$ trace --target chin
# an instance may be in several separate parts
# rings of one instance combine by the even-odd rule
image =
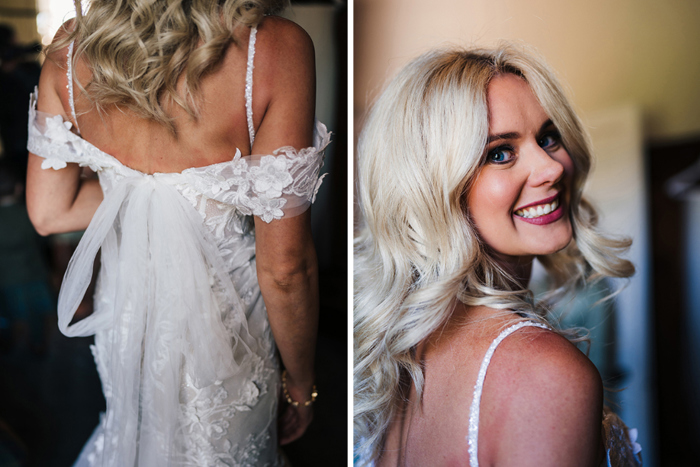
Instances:
[[[573,238],[573,233],[571,224],[566,217],[565,222],[561,223],[554,229],[547,234],[542,236],[535,249],[539,251],[535,255],[546,255],[556,253],[566,248],[571,242]]]
[[[565,243],[560,246],[554,247],[555,248],[546,249],[536,255],[537,256],[545,256],[560,252],[561,251],[565,249],[570,243],[570,241]]]
[[[553,254],[558,252],[566,248],[571,242],[573,238],[573,235],[569,235],[559,241],[555,242],[545,245],[541,245],[535,249],[539,252],[533,254],[536,256],[543,256]]]

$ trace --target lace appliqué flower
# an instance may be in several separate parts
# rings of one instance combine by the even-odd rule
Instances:
[[[235,460],[235,465],[246,466],[255,466],[259,465],[259,460],[262,453],[261,447],[267,445],[270,438],[270,433],[266,431],[256,435],[249,435],[243,443],[232,446],[231,450],[232,456]]]
[[[239,445],[231,442],[237,435],[229,432],[236,426],[233,419],[243,412],[251,412],[263,394],[267,392],[264,382],[257,382],[252,379],[259,376],[263,363],[261,359],[259,368],[253,368],[249,374],[252,378],[247,380],[240,389],[235,391],[227,390],[226,383],[218,383],[207,388],[197,389],[188,383],[189,401],[182,405],[181,419],[182,425],[181,431],[185,444],[182,459],[183,465],[230,466],[258,465],[246,463],[251,459],[247,453],[268,448],[269,433],[252,434],[241,440],[245,442],[244,452],[238,452]]]
[[[50,118],[46,119],[45,123],[46,127],[44,134],[53,144],[62,145],[74,141],[70,136],[75,136],[70,130],[72,125],[69,121],[64,121],[62,117],[57,115]],[[42,161],[41,168],[45,170],[50,169],[59,170],[65,168],[67,165],[66,161],[58,157],[47,157]]]
[[[281,208],[286,204],[286,200],[282,198],[271,199],[267,199],[261,196],[254,205],[252,213],[256,216],[260,217],[262,220],[268,223],[275,219],[280,219],[285,215]]]
[[[242,159],[240,150],[236,149],[236,154],[233,159],[231,165],[231,170],[232,174],[236,177],[240,177],[247,171],[248,165],[246,160]]]
[[[242,389],[240,393],[240,398],[237,400],[231,403],[235,410],[241,412],[250,411],[254,405],[255,405],[261,394],[261,392],[257,385],[252,381],[248,381]]]
[[[134,172],[121,164],[115,159],[89,143],[71,131],[73,124],[59,115],[53,115],[36,110],[38,92],[36,88],[30,97],[30,102],[28,124],[28,136],[27,147],[29,151],[45,159],[42,163],[41,168],[59,170],[66,167],[68,163],[76,163],[83,167],[87,166],[96,172],[108,167],[120,169],[124,172]]]
[[[67,163],[61,159],[55,158],[47,158],[42,161],[41,168],[45,170],[50,169],[59,170],[67,167]]]
[[[254,192],[262,197],[271,198],[277,198],[281,196],[283,189],[292,183],[293,179],[288,170],[288,165],[285,157],[263,156],[260,161],[260,166],[250,168],[250,174],[253,181],[253,188]]]
[[[70,131],[73,125],[68,121],[64,121],[60,115],[57,115],[45,120],[46,129],[44,135],[50,139],[56,144],[63,144],[74,141],[77,137]]]
[[[628,430],[628,434],[631,446],[632,446],[633,454],[635,455],[639,454],[642,450],[641,444],[637,443],[638,434],[638,430],[635,428],[633,428]]]

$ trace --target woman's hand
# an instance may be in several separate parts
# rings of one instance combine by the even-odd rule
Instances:
[[[315,399],[316,386],[310,381],[300,383],[294,380],[292,376],[285,370],[282,377],[282,389],[280,393],[280,407],[278,420],[280,445],[287,444],[301,437],[312,420],[313,416],[313,403]],[[293,401],[299,404],[289,403],[289,397]],[[305,404],[310,401],[308,405]]]
[[[296,407],[287,403],[283,397],[281,403],[283,407],[278,418],[279,430],[279,441],[280,445],[284,445],[293,442],[302,436],[311,422],[313,417],[313,405],[307,406],[300,405]]]

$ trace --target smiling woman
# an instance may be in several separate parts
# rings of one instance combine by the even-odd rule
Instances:
[[[488,86],[487,95],[489,114],[489,133],[486,158],[467,197],[468,212],[481,237],[490,247],[503,255],[522,256],[546,255],[559,251],[568,245],[572,237],[572,230],[567,207],[569,203],[574,171],[573,163],[556,128],[524,80],[512,73],[494,77]]]
[[[541,60],[517,48],[508,45],[497,49],[431,51],[412,62],[390,83],[370,113],[358,144],[358,186],[364,223],[355,241],[355,417],[357,456],[366,464],[381,466],[443,465],[552,466],[637,465],[639,458],[622,421],[603,407],[602,382],[593,364],[564,337],[575,337],[548,324],[545,312],[558,296],[582,281],[631,276],[635,267],[619,256],[631,242],[604,237],[596,228],[596,211],[581,195],[592,158],[585,130],[553,75]],[[527,287],[535,257],[551,272],[554,287],[547,301],[535,303]]]

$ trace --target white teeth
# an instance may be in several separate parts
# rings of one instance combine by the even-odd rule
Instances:
[[[526,218],[533,218],[542,216],[550,213],[558,208],[559,204],[558,198],[551,203],[545,204],[519,210],[514,213],[517,215]]]

